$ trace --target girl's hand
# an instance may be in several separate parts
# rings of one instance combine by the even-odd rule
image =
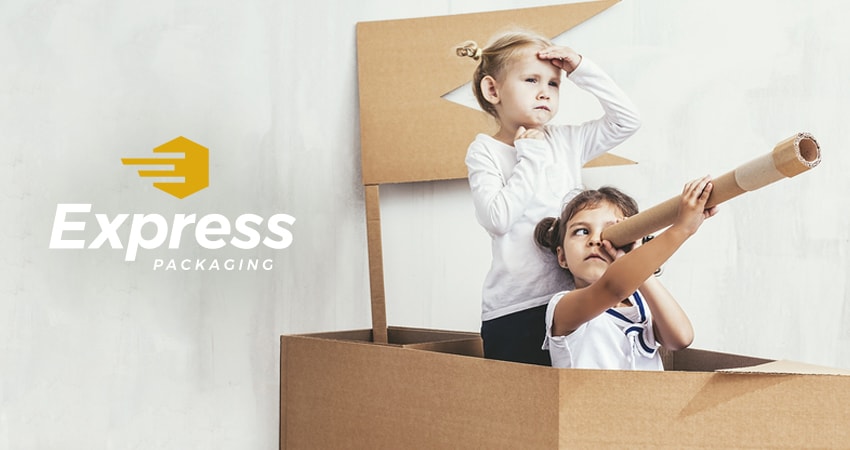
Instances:
[[[611,262],[615,261],[621,257],[626,254],[625,247],[621,248],[617,248],[613,246],[610,241],[606,240],[602,240],[602,246],[603,252],[607,255]]]
[[[614,247],[612,243],[607,240],[602,240],[602,248],[603,250],[611,260],[612,262],[617,260],[628,252],[640,245],[640,239],[634,243],[625,245],[619,248]],[[618,223],[626,219],[617,219],[614,223]]]
[[[566,71],[568,74],[574,71],[579,65],[581,61],[581,55],[569,47],[559,46],[551,46],[538,51],[538,58],[545,60],[549,60],[552,64],[561,69]]]
[[[522,139],[544,139],[544,135],[542,131],[535,128],[527,129],[521,125],[515,134],[514,141]]]
[[[686,184],[683,190],[677,216],[673,224],[681,229],[690,236],[696,232],[706,218],[713,216],[717,211],[716,207],[706,209],[706,204],[713,188],[710,176],[706,176],[700,179],[694,180]]]

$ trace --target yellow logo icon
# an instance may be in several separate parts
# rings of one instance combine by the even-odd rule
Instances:
[[[149,170],[141,169],[137,171],[140,177],[183,177],[183,182],[173,182],[159,181],[152,183],[155,187],[178,198],[184,198],[207,187],[209,183],[209,149],[181,136],[153,149],[153,153],[183,154],[183,158],[122,158],[122,163],[126,165],[173,166],[173,170]]]

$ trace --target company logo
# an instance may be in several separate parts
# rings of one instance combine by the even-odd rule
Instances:
[[[122,164],[127,165],[172,166],[172,170],[149,170],[143,169],[137,171],[140,177],[156,177],[183,178],[183,182],[169,181],[159,181],[152,183],[155,187],[178,198],[182,199],[209,186],[209,154],[208,149],[184,137],[180,136],[153,149],[153,153],[183,154],[183,158],[122,158]]]
[[[178,213],[171,215],[152,213],[114,212],[97,212],[91,203],[57,203],[49,245],[49,249],[78,249],[95,250],[107,247],[124,251],[124,262],[134,262],[143,251],[158,251],[151,267],[155,271],[240,271],[273,270],[274,259],[256,257],[256,252],[263,249],[280,250],[288,248],[293,242],[291,227],[296,221],[290,214],[276,213],[266,217],[250,212],[231,217],[216,213],[202,215],[195,213]],[[172,166],[171,170],[146,169],[137,171],[141,177],[183,178],[182,182],[175,181],[153,182],[156,188],[182,199],[209,186],[209,156],[208,149],[183,137],[179,137],[154,149],[154,153],[183,153],[183,158],[122,158],[123,165]],[[180,252],[184,247],[183,243],[212,252],[205,256],[179,256],[169,252]],[[254,255],[243,257],[233,257],[232,252],[238,250],[250,251]],[[230,257],[220,257],[218,251],[229,249]],[[92,238],[94,229],[100,231]]]

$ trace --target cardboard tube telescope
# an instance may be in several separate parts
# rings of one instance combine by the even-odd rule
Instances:
[[[820,164],[820,148],[813,136],[807,133],[799,133],[778,143],[772,151],[738,167],[734,170],[712,180],[714,186],[706,206],[710,208],[746,192],[758,189],[786,177],[793,177]],[[602,232],[602,238],[608,240],[616,247],[621,247],[668,226],[673,223],[677,215],[680,195],[668,200],[607,228]]]

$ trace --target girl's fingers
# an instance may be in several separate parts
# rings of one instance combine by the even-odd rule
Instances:
[[[521,126],[517,129],[517,131],[515,135],[514,140],[517,140],[521,138],[526,131],[525,127]]]
[[[713,189],[713,183],[709,180],[702,186],[701,196],[708,197]]]
[[[683,191],[683,195],[693,195],[697,197],[706,194],[706,190],[710,193],[711,188],[709,187],[711,182],[711,177],[707,175],[699,179],[693,180],[687,183]]]

